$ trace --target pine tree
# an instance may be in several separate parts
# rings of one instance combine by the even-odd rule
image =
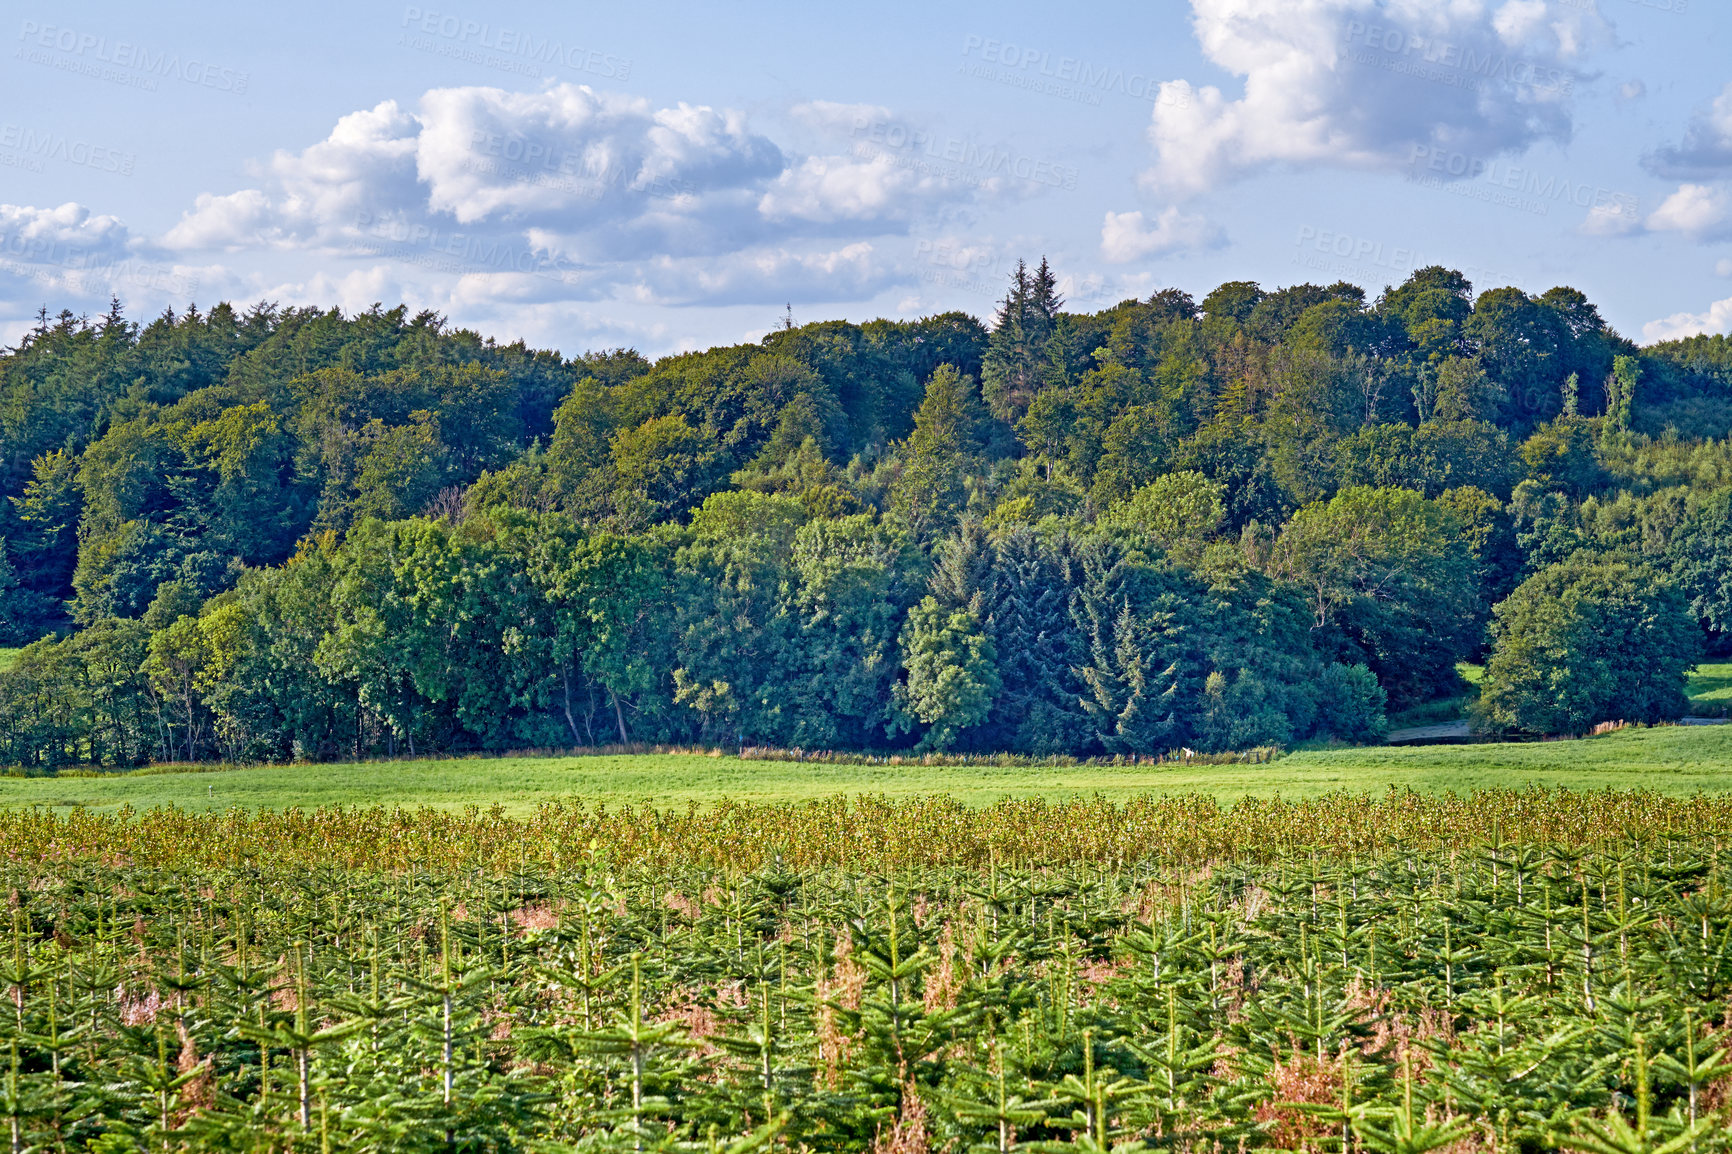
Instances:
[[[1087,689],[1080,702],[1094,724],[1099,742],[1113,753],[1157,754],[1178,744],[1182,736],[1178,712],[1178,696],[1181,666],[1170,651],[1180,632],[1168,614],[1157,614],[1147,621],[1134,614],[1127,599],[1108,623],[1095,618],[1089,641],[1090,660],[1078,670]]]
[[[1056,292],[1056,278],[1050,267],[1047,259],[1043,256],[1039,265],[1029,283],[1031,292],[1029,304],[1032,310],[1044,324],[1048,333],[1057,320],[1064,303]]]

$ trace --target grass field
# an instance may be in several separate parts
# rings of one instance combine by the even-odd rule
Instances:
[[[970,804],[986,804],[1006,796],[1073,797],[1099,793],[1116,800],[1144,793],[1206,793],[1224,801],[1251,795],[1314,796],[1342,789],[1381,792],[1392,786],[1463,792],[1493,786],[1646,787],[1674,794],[1732,790],[1732,726],[1630,730],[1577,741],[1301,751],[1268,765],[1178,767],[1053,766],[1049,767],[823,765],[684,755],[460,759],[262,767],[191,772],[150,771],[94,777],[0,778],[0,806],[41,805],[109,810],[173,805],[193,810],[335,806],[500,806],[519,816],[541,801],[577,797],[591,804],[678,806],[722,800],[787,801],[838,793],[881,793],[894,797],[944,793]],[[1698,713],[1711,713],[1732,703],[1732,665],[1708,665],[1698,670],[1690,688]]]
[[[1732,664],[1704,664],[1696,669],[1690,679],[1689,693],[1695,713],[1708,716],[1718,715],[1732,706]]]
[[[871,792],[895,796],[946,793],[970,804],[984,804],[1008,795],[1060,798],[1100,793],[1117,800],[1143,793],[1205,793],[1226,801],[1246,795],[1313,796],[1341,789],[1380,792],[1392,786],[1459,791],[1530,783],[1574,788],[1645,787],[1675,794],[1732,790],[1732,727],[1672,727],[1624,731],[1581,741],[1307,751],[1265,765],[1177,767],[989,767],[821,765],[693,755],[661,755],[434,760],[352,764],[279,766],[187,773],[152,772],[96,777],[0,779],[0,805],[80,806],[98,810],[171,804],[190,809],[429,805],[449,809],[497,804],[520,816],[542,800],[577,797],[591,804],[681,806],[722,800],[789,801],[830,794]]]

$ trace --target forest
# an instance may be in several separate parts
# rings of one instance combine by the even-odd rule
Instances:
[[[1462,691],[1458,662],[1485,663],[1475,723],[1490,734],[1578,734],[1603,721],[1657,722],[1685,713],[1685,670],[1732,645],[1732,342],[1722,335],[1639,346],[1613,331],[1579,290],[1486,289],[1435,265],[1369,299],[1358,286],[1223,284],[1199,299],[1175,288],[1089,314],[1067,311],[1047,262],[1015,269],[996,315],[782,325],[757,342],[648,359],[626,348],[566,356],[489,339],[423,311],[214,306],[134,322],[117,300],[103,317],[48,314],[0,360],[0,641],[19,650],[0,676],[0,763],[35,772],[187,761],[283,761],[660,742],[822,749],[1131,755],[1380,740],[1392,713]]]

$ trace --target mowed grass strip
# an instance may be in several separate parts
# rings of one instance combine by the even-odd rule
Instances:
[[[1297,753],[1269,764],[1185,767],[829,765],[739,759],[731,756],[671,755],[455,759],[242,768],[211,772],[146,772],[88,777],[0,778],[0,805],[79,806],[101,811],[171,805],[191,810],[428,806],[451,810],[498,805],[520,817],[544,800],[578,798],[591,805],[703,806],[727,798],[764,802],[798,801],[824,795],[872,793],[896,797],[941,794],[978,806],[1012,795],[1057,799],[1100,794],[1117,801],[1141,794],[1206,794],[1227,802],[1247,795],[1309,797],[1340,790],[1380,793],[1392,787],[1463,793],[1490,787],[1647,788],[1674,795],[1732,790],[1732,727],[1664,727],[1629,730],[1574,741],[1391,748],[1355,748]]]

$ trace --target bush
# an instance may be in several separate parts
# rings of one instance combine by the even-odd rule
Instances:
[[[1387,695],[1370,669],[1363,665],[1346,665],[1337,663],[1329,666],[1319,680],[1319,726],[1338,739],[1358,743],[1381,742],[1388,732],[1386,712]]]

